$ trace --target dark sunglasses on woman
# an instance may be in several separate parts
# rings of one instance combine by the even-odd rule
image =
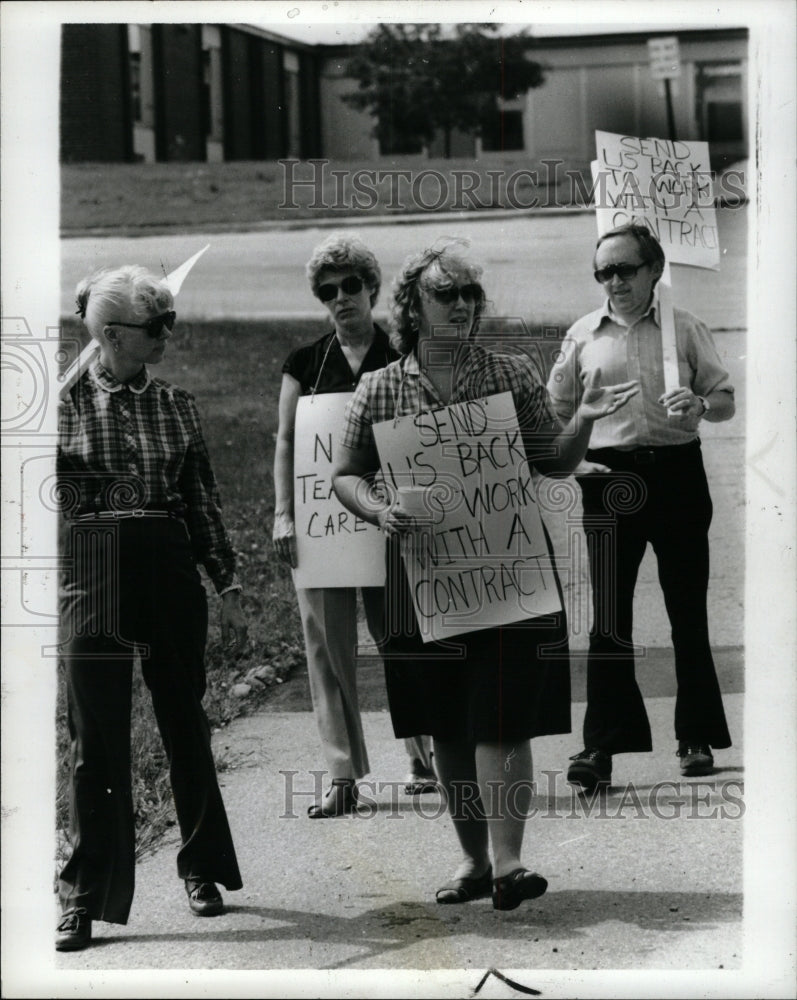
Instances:
[[[475,283],[469,283],[461,286],[452,286],[445,288],[430,288],[431,292],[438,302],[445,304],[452,304],[461,296],[464,302],[469,303],[477,301],[481,293],[481,286]]]
[[[149,318],[146,322],[139,324],[126,323],[118,321],[110,321],[107,325],[111,325],[134,328],[144,329],[150,337],[155,338],[160,336],[164,327],[171,331],[173,328],[176,318],[176,313],[173,309],[157,316]]]
[[[326,283],[320,286],[317,293],[318,298],[323,302],[331,301],[337,297],[338,291],[341,288],[346,295],[355,295],[361,292],[364,286],[364,282],[358,276],[350,276],[341,280],[339,285],[332,283]]]

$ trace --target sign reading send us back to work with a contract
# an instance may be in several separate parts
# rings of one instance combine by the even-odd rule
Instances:
[[[337,499],[332,488],[332,468],[346,406],[353,393],[333,393],[300,397],[296,412],[294,442],[294,513],[298,567],[293,571],[295,587],[302,588],[383,586],[385,578],[385,558],[384,537],[379,529],[346,510]]]
[[[447,638],[555,612],[561,607],[511,392],[507,392],[373,425],[385,485],[399,494],[402,505],[409,496],[420,527],[413,541],[403,543],[402,553],[423,642]]]
[[[598,229],[600,233],[631,222],[643,223],[652,231],[662,245],[669,263],[719,269],[719,244],[708,143],[646,138],[596,131],[597,157],[592,166]]]

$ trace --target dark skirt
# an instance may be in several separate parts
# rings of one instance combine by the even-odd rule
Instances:
[[[570,732],[570,672],[565,611],[513,624],[472,632],[445,642],[423,642],[420,636],[397,540],[388,544],[386,600],[386,632],[380,647],[383,656],[389,705],[395,736],[402,738],[426,733],[441,740],[476,742],[511,742],[538,736]]]

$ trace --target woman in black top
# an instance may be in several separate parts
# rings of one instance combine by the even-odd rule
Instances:
[[[354,391],[363,373],[378,370],[397,358],[385,333],[374,322],[371,311],[380,291],[381,273],[375,256],[356,236],[335,233],[315,248],[306,272],[315,296],[326,305],[334,328],[315,342],[294,350],[284,364],[274,469],[275,491],[274,546],[279,557],[293,568],[298,565],[294,516],[294,436],[296,412],[299,396]],[[357,697],[355,656],[357,640],[356,589],[352,587],[324,588],[297,588],[297,598],[304,631],[311,696],[332,784],[320,800],[307,810],[312,819],[351,813],[356,803],[356,781],[370,771]],[[408,791],[421,791],[435,786],[426,744],[421,738],[405,741],[412,764]],[[383,589],[379,587],[362,588],[362,598],[370,634],[379,643],[383,630]]]

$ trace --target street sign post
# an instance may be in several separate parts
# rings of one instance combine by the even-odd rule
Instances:
[[[677,36],[668,36],[649,39],[647,44],[650,62],[651,74],[653,79],[663,81],[666,101],[668,125],[671,140],[675,141],[676,137],[670,80],[679,78],[681,74],[679,44]]]

